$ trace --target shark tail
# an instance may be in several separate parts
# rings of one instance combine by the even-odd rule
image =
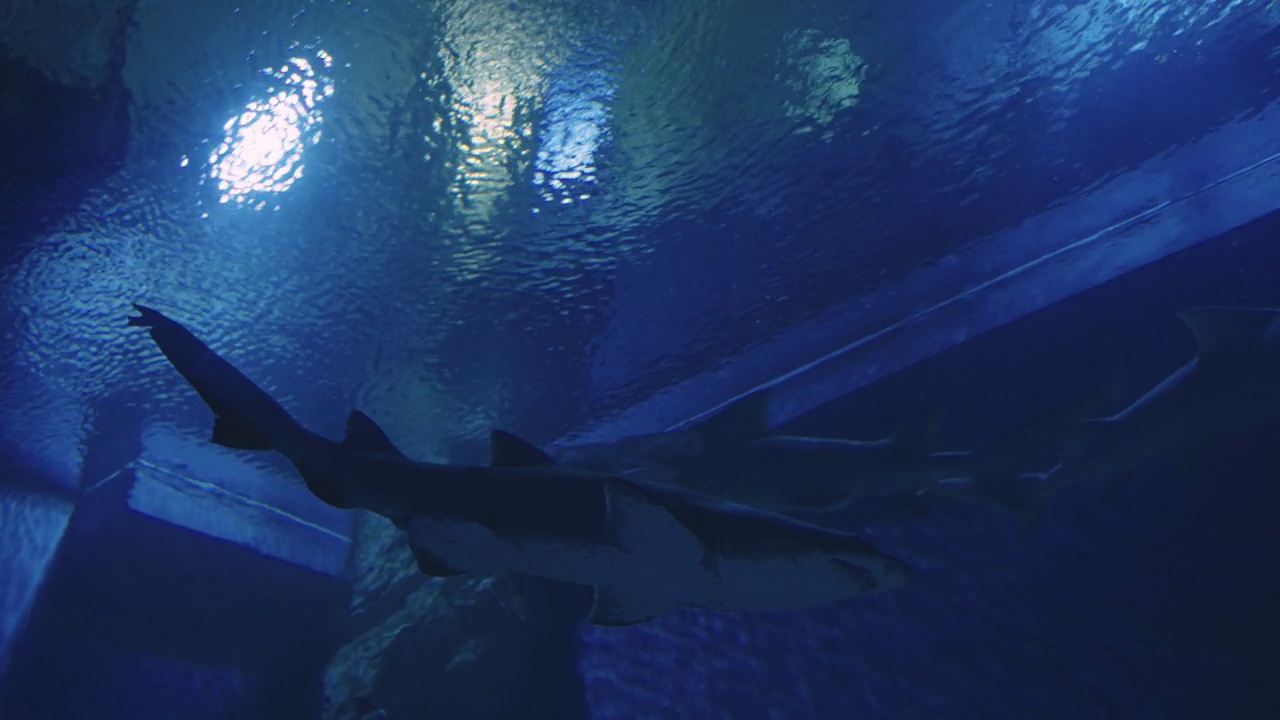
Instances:
[[[1088,420],[1093,411],[1118,395],[1123,383],[1118,381],[1050,409],[1013,428],[973,453],[970,476],[971,489],[979,495],[1018,515],[1021,520],[1023,536],[1029,535],[1040,523],[1066,475],[1058,471],[1086,446],[1099,425]]]
[[[212,437],[213,443],[232,449],[286,451],[292,439],[305,431],[271,396],[192,334],[187,328],[156,310],[135,304],[138,315],[128,319],[129,326],[146,328],[161,351],[175,368],[197,392],[215,416]]]

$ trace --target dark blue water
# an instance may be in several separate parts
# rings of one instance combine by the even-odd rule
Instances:
[[[1019,539],[1015,519],[994,509],[942,502],[924,515],[887,511],[823,518],[868,536],[914,564],[917,580],[903,591],[807,612],[738,617],[687,611],[633,628],[572,630],[575,595],[518,586],[531,611],[517,612],[476,588],[431,600],[395,540],[312,499],[278,460],[210,449],[205,408],[142,337],[123,328],[133,301],[169,311],[229,356],[310,428],[336,438],[353,406],[370,413],[412,458],[482,457],[487,430],[502,426],[541,444],[608,423],[646,400],[683,419],[814,359],[798,351],[747,364],[734,361],[865,297],[893,299],[862,311],[854,334],[805,338],[817,356],[940,300],[912,279],[920,267],[958,268],[945,287],[967,289],[1079,237],[1040,237],[1023,252],[983,256],[984,241],[1158,161],[1172,170],[1112,199],[1099,229],[1276,155],[1280,143],[1241,142],[1214,156],[1191,157],[1210,133],[1265,126],[1280,95],[1280,11],[1263,0],[1181,2],[612,2],[584,1],[63,3],[0,0],[0,611],[0,718],[279,717],[441,716],[652,718],[1271,717],[1276,710],[1274,527],[1276,427],[1221,437],[1190,467],[1152,457],[1105,508],[1094,485],[1070,488],[1031,538]],[[789,432],[871,437],[943,407],[946,443],[962,448],[1098,382],[1122,375],[1137,395],[1196,352],[1172,312],[1196,304],[1279,305],[1276,216],[1268,215],[1052,305],[789,420]],[[663,399],[662,392],[716,373],[700,394]],[[337,685],[365,698],[338,707]]]
[[[1191,717],[1218,711],[1241,717],[1266,717],[1279,699],[1268,682],[1277,635],[1265,618],[1280,589],[1266,555],[1279,539],[1268,514],[1280,491],[1272,481],[1277,426],[1224,438],[1191,466],[1154,458],[1131,476],[1117,499],[1102,507],[1098,483],[1069,489],[1030,538],[1020,539],[1014,518],[982,508],[931,506],[926,521],[901,514],[846,513],[845,521],[912,559],[920,574],[909,589],[828,611],[741,620],[692,613],[621,631],[592,630],[585,663],[590,688],[616,706],[614,718],[645,714],[658,701],[664,717],[704,716],[729,707],[733,717],[844,717],[854,713],[883,717]],[[797,433],[831,432],[836,426],[862,437],[938,406],[948,409],[946,439],[961,447],[978,443],[990,427],[1013,421],[1027,404],[1051,404],[1087,391],[1106,377],[1163,378],[1195,351],[1195,344],[1170,309],[1214,301],[1263,305],[1274,297],[1280,215],[1272,217],[969,343],[813,413],[786,428]],[[680,668],[656,694],[647,683],[663,666]],[[630,691],[617,699],[618,684]]]

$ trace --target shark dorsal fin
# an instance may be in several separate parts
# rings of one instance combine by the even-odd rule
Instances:
[[[1178,316],[1194,334],[1199,344],[1201,354],[1236,352],[1256,346],[1264,340],[1280,313],[1276,309],[1219,307],[1200,307],[1179,311]]]
[[[554,465],[555,461],[549,456],[531,443],[516,435],[500,430],[491,430],[491,466],[498,467],[516,467],[547,466]]]
[[[710,446],[740,444],[745,444],[769,434],[771,430],[768,423],[768,415],[770,400],[770,390],[764,389],[755,391],[732,402],[710,417],[694,425],[692,429],[700,433],[705,443]]]
[[[404,456],[385,433],[371,418],[359,411],[354,411],[348,417],[343,445],[351,449],[373,454],[382,454]]]

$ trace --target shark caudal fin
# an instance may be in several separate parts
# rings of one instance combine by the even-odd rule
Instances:
[[[279,441],[286,434],[300,427],[277,402],[229,363],[219,356],[182,325],[153,309],[134,304],[139,315],[128,319],[129,326],[146,328],[161,351],[175,368],[192,386],[215,415],[212,437],[214,443],[228,448],[246,450],[279,450]]]

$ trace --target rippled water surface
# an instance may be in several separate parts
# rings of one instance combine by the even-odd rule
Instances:
[[[1240,74],[1214,97],[1169,106],[1168,79],[1205,72],[1234,78],[1227,64],[1275,59],[1212,54],[1203,48],[1272,33],[1277,13],[1267,3],[1043,2],[950,3],[598,2],[468,0],[436,3],[144,3],[128,33],[123,74],[131,96],[132,133],[125,166],[54,231],[31,240],[20,263],[3,271],[11,349],[6,429],[38,402],[51,438],[76,438],[89,419],[85,400],[126,387],[190,402],[139,339],[119,328],[129,302],[142,300],[170,310],[244,365],[310,422],[331,428],[352,402],[371,410],[421,452],[499,421],[544,441],[622,408],[671,383],[708,369],[780,330],[953,251],[1108,176],[1260,106],[1277,95],[1273,74]],[[1118,142],[1141,125],[1144,143]]]
[[[790,2],[782,0],[443,0],[439,2],[137,2],[114,47],[95,32],[119,19],[109,13],[60,30],[12,5],[0,13],[0,42],[74,86],[101,87],[113,71],[128,92],[127,139],[119,164],[66,215],[43,219],[6,245],[0,272],[0,443],[66,489],[111,463],[94,448],[135,444],[156,424],[203,438],[205,411],[145,337],[124,327],[131,302],[152,304],[188,324],[316,430],[335,437],[352,406],[372,414],[414,458],[440,458],[450,446],[500,425],[544,443],[608,418],[682,380],[715,370],[784,330],[876,290],[888,292],[919,266],[946,262],[975,243],[1229,122],[1246,121],[1280,97],[1280,9],[1263,0],[1080,0]],[[818,708],[835,718],[848,697],[830,689],[842,682],[888,709],[908,697],[940,717],[975,675],[943,673],[933,695],[893,683],[894,672],[870,668],[874,652],[815,668],[785,658],[815,657],[864,642],[873,650],[896,647],[903,626],[934,628],[911,640],[923,652],[973,653],[946,634],[949,627],[978,628],[1003,649],[1090,627],[1089,613],[1059,598],[1070,595],[1136,623],[1113,647],[1077,646],[1070,678],[1038,650],[1021,674],[993,665],[977,674],[995,686],[1041,680],[1080,702],[1043,709],[1046,717],[1083,717],[1109,700],[1084,667],[1121,677],[1160,630],[1101,583],[1082,589],[1051,578],[1016,586],[1010,574],[1035,562],[1006,556],[1008,570],[978,578],[943,577],[933,591],[968,598],[962,608],[873,602],[843,620],[819,612],[794,624],[766,616],[748,635],[733,620],[678,617],[610,637],[592,634],[584,671],[592,698],[608,697],[616,717],[637,717],[669,700],[641,679],[711,645],[726,644],[658,689],[666,693],[707,681],[692,705],[714,714],[752,673],[788,678],[789,693],[774,708]],[[12,504],[24,522],[4,530],[46,560],[68,509],[24,496]],[[959,566],[964,551],[941,542],[917,553],[922,562]],[[1021,602],[1047,604],[1062,622],[1027,629]],[[1093,561],[1095,553],[1060,535],[1051,542],[1069,562]],[[989,713],[1041,707],[1014,687]],[[1133,688],[1159,687],[1153,671],[1136,675]],[[1117,560],[1100,565],[1108,578],[1126,577]],[[771,378],[744,375],[736,392]]]

